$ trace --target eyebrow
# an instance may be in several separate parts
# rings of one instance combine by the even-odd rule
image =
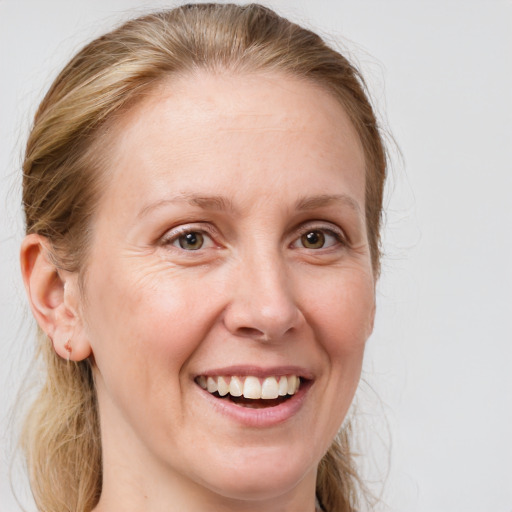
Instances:
[[[143,217],[152,211],[168,204],[187,203],[193,206],[196,206],[205,210],[221,211],[228,210],[234,210],[232,202],[228,199],[222,196],[206,196],[194,194],[182,194],[169,198],[163,199],[154,203],[152,203],[146,206],[138,213],[138,217]]]
[[[235,211],[235,208],[231,200],[219,195],[207,196],[195,194],[184,194],[160,200],[145,206],[138,214],[139,218],[144,217],[152,211],[166,205],[172,204],[187,203],[205,210],[220,211]],[[350,196],[345,194],[323,194],[321,195],[304,197],[297,200],[294,207],[298,211],[305,211],[312,210],[337,204],[346,206],[357,214],[362,216],[362,212],[358,202]]]
[[[335,194],[331,195],[327,194],[308,197],[303,197],[296,202],[296,210],[303,211],[312,210],[332,205],[333,204],[338,204],[346,206],[359,215],[362,215],[361,207],[357,201],[349,195],[343,194]]]

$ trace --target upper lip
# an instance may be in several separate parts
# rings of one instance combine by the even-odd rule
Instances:
[[[304,379],[310,380],[314,377],[312,372],[302,367],[290,365],[268,367],[264,367],[252,365],[231,365],[233,366],[211,369],[199,373],[195,376],[215,377],[216,376],[253,376],[261,378],[264,378],[272,376],[278,376],[295,375]]]

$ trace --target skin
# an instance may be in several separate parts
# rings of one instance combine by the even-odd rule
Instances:
[[[99,402],[104,460],[103,492],[95,512],[123,511],[313,511],[317,467],[347,413],[359,379],[365,344],[374,324],[374,282],[364,214],[365,163],[361,144],[344,110],[330,94],[309,83],[277,74],[213,75],[204,72],[167,81],[124,115],[110,131],[110,161],[107,185],[92,224],[93,234],[82,291],[76,275],[56,272],[49,260],[46,241],[34,234],[26,238],[22,250],[22,267],[34,314],[61,356],[66,357],[65,342],[71,337],[72,360],[92,356]],[[215,409],[193,378],[215,368],[248,364],[262,368],[289,365],[305,368],[313,379],[299,410],[289,419],[269,427],[245,426]],[[195,251],[179,246],[186,232],[203,232],[204,245]],[[312,232],[326,237],[323,247],[304,246],[304,234]]]

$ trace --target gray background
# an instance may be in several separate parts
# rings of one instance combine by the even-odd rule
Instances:
[[[362,385],[357,398],[364,454],[360,464],[368,479],[385,482],[380,510],[407,512],[512,512],[512,236],[512,2],[495,0],[337,0],[277,0],[268,4],[294,19],[327,34],[354,57],[365,73],[384,125],[391,130],[403,156],[391,145],[393,163],[386,201],[387,209],[383,274],[378,290],[378,313],[375,332],[369,342]],[[13,498],[8,479],[16,421],[11,412],[14,403],[23,404],[28,398],[15,394],[27,371],[31,373],[31,321],[26,309],[16,258],[22,230],[19,202],[19,163],[30,120],[40,99],[61,66],[84,43],[127,17],[171,2],[123,0],[0,0],[0,512],[20,510]],[[14,464],[15,486],[27,504],[28,487]]]

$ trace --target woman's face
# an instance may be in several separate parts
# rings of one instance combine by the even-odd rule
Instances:
[[[360,142],[344,110],[328,93],[306,82],[279,75],[221,76],[202,73],[165,83],[125,115],[113,129],[108,182],[95,217],[83,295],[81,333],[92,347],[103,437],[105,483],[112,476],[150,496],[161,491],[161,482],[174,482],[184,494],[246,499],[275,499],[305,486],[314,489],[316,468],[345,417],[359,379],[365,343],[371,331],[374,314],[374,281],[365,224],[365,162]]]

